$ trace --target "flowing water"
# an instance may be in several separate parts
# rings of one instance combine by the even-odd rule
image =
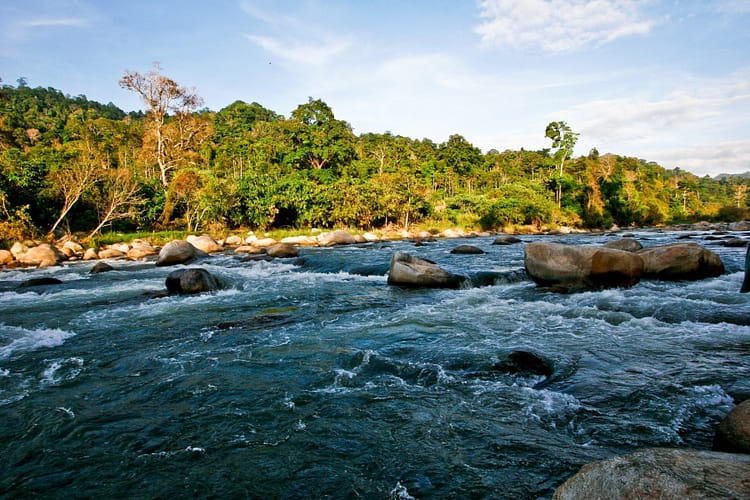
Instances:
[[[745,249],[719,246],[697,234],[693,237],[720,255],[728,271],[722,277],[696,282],[642,282],[632,288],[559,295],[538,289],[523,277],[523,244],[493,247],[491,238],[436,241],[420,248],[406,241],[302,250],[300,260],[243,263],[234,255],[217,255],[197,263],[224,282],[222,291],[192,296],[150,297],[147,292],[164,290],[165,276],[175,268],[157,268],[151,263],[112,262],[117,271],[92,275],[90,262],[40,270],[13,270],[0,273],[0,497],[75,497],[430,498],[544,498],[585,463],[649,446],[710,448],[714,429],[738,399],[750,397],[750,294],[740,294]],[[499,273],[492,284],[453,290],[408,290],[387,286],[387,265],[396,249],[432,260],[452,271],[477,277],[487,271]],[[530,351],[554,364],[551,377],[498,369],[512,351]],[[523,241],[562,241],[574,244],[600,244],[615,236],[528,236]],[[676,241],[678,233],[636,232],[645,247]],[[17,289],[23,280],[52,276],[64,284]],[[485,249],[484,255],[453,255],[448,252],[462,242]]]

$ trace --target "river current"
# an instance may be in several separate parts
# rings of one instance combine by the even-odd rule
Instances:
[[[750,294],[741,294],[745,249],[720,246],[704,232],[690,238],[719,254],[728,272],[718,278],[694,282],[642,281],[633,288],[558,294],[538,288],[522,274],[524,245],[497,246],[491,238],[440,240],[418,247],[407,241],[324,248],[302,248],[299,259],[244,263],[232,254],[215,255],[195,264],[217,276],[225,286],[221,291],[192,296],[151,297],[148,292],[165,290],[165,278],[175,267],[157,268],[150,262],[110,261],[117,271],[89,275],[92,263],[79,262],[40,270],[11,270],[0,273],[0,494],[4,498],[134,497],[139,498],[546,498],[584,464],[649,446],[710,449],[714,429],[735,403],[750,396]],[[452,290],[402,289],[386,285],[388,262],[397,249],[431,260],[458,274],[500,273],[492,284]],[[552,376],[508,372],[497,368],[514,351],[530,351],[554,364]],[[619,237],[610,235],[522,236],[524,242],[544,240],[591,246]],[[634,234],[645,247],[674,242],[681,233],[642,231]],[[64,284],[17,289],[24,280],[42,277],[58,277]],[[462,242],[483,248],[485,255],[454,255],[449,251]]]

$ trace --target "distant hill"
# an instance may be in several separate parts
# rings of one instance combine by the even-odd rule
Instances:
[[[716,175],[713,179],[718,181],[736,179],[750,179],[750,171],[738,174],[728,174],[724,173]]]

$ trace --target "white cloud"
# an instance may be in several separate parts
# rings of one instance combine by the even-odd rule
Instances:
[[[486,19],[474,29],[480,35],[483,45],[490,47],[530,47],[553,53],[574,50],[589,45],[602,45],[621,37],[648,33],[654,25],[654,21],[641,18],[638,8],[641,2],[634,0],[481,0],[479,4],[481,17]]]
[[[276,37],[253,35],[245,35],[245,38],[259,46],[274,56],[291,63],[315,66],[325,65],[348,49],[349,43],[345,38],[330,38],[315,41],[309,40],[302,42],[291,40],[282,40]]]
[[[88,20],[80,18],[38,18],[20,23],[22,27],[27,28],[61,27],[77,27],[88,26]]]
[[[658,158],[659,163],[668,168],[678,167],[700,176],[706,175],[715,176],[721,173],[735,174],[739,173],[750,172],[750,139],[693,145],[688,147],[657,151],[646,152],[650,158]]]

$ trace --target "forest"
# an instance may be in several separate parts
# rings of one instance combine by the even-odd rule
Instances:
[[[257,103],[237,101],[216,112],[205,108],[199,95],[166,76],[156,66],[149,73],[125,72],[119,84],[141,97],[145,111],[125,112],[111,103],[105,105],[51,88],[30,88],[22,77],[15,86],[0,83],[0,238],[4,245],[14,240],[47,235],[77,234],[85,241],[104,231],[156,231],[175,228],[188,231],[257,230],[321,228],[373,229],[390,227],[431,229],[451,227],[470,229],[519,231],[568,226],[589,229],[670,224],[703,220],[733,221],[749,218],[746,176],[699,177],[679,168],[668,170],[648,160],[591,150],[586,156],[571,156],[578,136],[564,121],[551,123],[539,134],[550,139],[550,148],[538,150],[481,151],[457,132],[440,145],[427,138],[413,139],[386,132],[355,134],[349,123],[336,117],[331,107],[319,99],[310,98],[285,117]]]

